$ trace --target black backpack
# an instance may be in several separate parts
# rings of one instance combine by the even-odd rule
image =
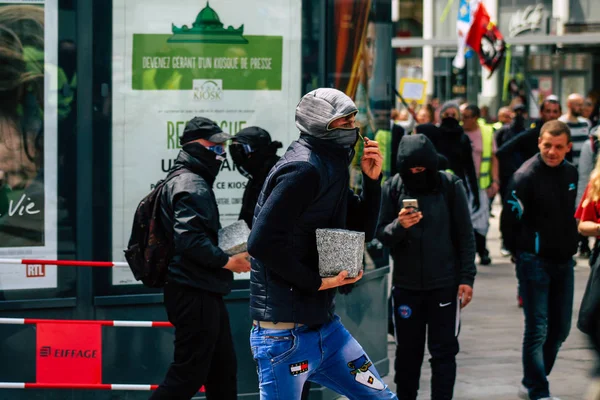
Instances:
[[[141,281],[146,286],[153,288],[159,288],[164,286],[166,279],[166,273],[173,253],[172,237],[166,234],[161,222],[160,195],[164,186],[170,179],[188,171],[184,169],[179,169],[168,174],[166,178],[157,182],[153,190],[141,200],[135,212],[131,234],[125,253],[125,257],[136,280]]]

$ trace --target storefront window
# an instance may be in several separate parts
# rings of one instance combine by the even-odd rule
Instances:
[[[64,13],[60,12],[57,0],[0,2],[0,92],[0,258],[21,259],[74,258],[74,225],[75,203],[72,185],[76,153],[72,150],[74,128],[76,76],[75,65],[75,37],[59,28],[75,23],[65,4]],[[0,263],[0,300],[13,300],[54,297],[67,297],[74,293],[75,271],[42,265],[9,265]]]

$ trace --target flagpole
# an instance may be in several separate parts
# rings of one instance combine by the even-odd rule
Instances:
[[[409,106],[403,97],[396,89],[397,88],[392,87],[393,90],[396,95],[400,99],[402,103],[410,114],[416,119],[416,113],[412,110],[411,110]]]

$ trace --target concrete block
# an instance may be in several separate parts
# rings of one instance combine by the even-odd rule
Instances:
[[[328,277],[337,275],[343,270],[349,270],[349,277],[356,277],[362,268],[365,238],[364,232],[359,232],[340,229],[316,229],[317,246],[319,257],[319,272],[322,277]]]
[[[219,246],[227,255],[233,255],[248,251],[247,250],[247,243],[250,233],[250,229],[244,220],[239,220],[221,229],[218,233],[218,240]]]

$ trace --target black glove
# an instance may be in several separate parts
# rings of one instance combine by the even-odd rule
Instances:
[[[343,295],[348,295],[353,289],[355,284],[347,284],[349,285],[339,286],[338,288],[338,292]]]

